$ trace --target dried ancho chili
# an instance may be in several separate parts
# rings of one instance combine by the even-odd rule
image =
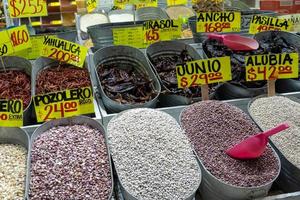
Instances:
[[[18,70],[6,70],[6,72],[1,70],[0,75],[0,99],[21,99],[23,102],[24,109],[30,104],[31,96],[31,83],[30,76],[25,73],[24,71]]]
[[[197,12],[201,12],[214,11],[214,12],[218,11],[222,11],[223,9],[223,0],[196,0],[194,6],[193,4],[193,9]]]
[[[155,57],[151,59],[163,83],[169,91],[170,93],[192,98],[193,97],[199,97],[201,96],[201,92],[200,87],[196,87],[186,88],[184,89],[178,88],[178,84],[176,74],[176,66],[179,65],[185,64],[186,62],[193,61],[193,58],[188,54],[187,50],[183,50],[179,55],[173,54],[175,55],[163,55]],[[168,93],[167,91],[163,91],[163,92]]]
[[[37,77],[36,89],[36,93],[39,94],[43,94],[60,91],[68,89],[73,89],[92,86],[91,85],[91,84],[88,71],[86,68],[80,68],[67,64],[61,64],[58,66],[54,66],[47,68],[46,68],[40,72],[39,73]]]
[[[249,88],[259,88],[265,85],[267,83],[264,81],[258,81],[246,82],[245,77],[246,77],[245,72],[246,74],[245,67],[245,56],[254,55],[274,53],[287,53],[300,52],[300,49],[294,45],[289,43],[282,37],[273,32],[270,37],[263,39],[259,41],[259,49],[252,51],[234,51],[229,48],[225,46],[219,41],[212,39],[206,40],[204,43],[203,48],[208,57],[216,57],[229,56],[231,57],[232,77],[232,82],[238,83]]]
[[[157,94],[154,89],[153,82],[147,75],[131,66],[122,65],[122,69],[118,64],[101,64],[98,68],[98,73],[100,80],[102,86],[106,95],[113,100],[118,102],[122,104],[127,104],[144,103],[149,101],[153,99]]]

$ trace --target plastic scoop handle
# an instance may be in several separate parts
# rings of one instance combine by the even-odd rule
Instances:
[[[279,125],[274,128],[268,130],[262,133],[260,134],[262,134],[267,138],[286,129],[290,127],[289,126],[287,123],[283,123]]]

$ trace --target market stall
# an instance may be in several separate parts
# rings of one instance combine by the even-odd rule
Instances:
[[[300,28],[299,0],[278,1],[196,0],[78,0],[74,1],[4,0],[0,5],[0,199],[37,199],[166,200],[184,199],[189,200],[300,200],[300,134],[299,130],[300,88],[299,74]],[[284,130],[276,128],[279,124],[285,124]]]

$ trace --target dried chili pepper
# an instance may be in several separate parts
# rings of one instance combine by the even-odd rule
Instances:
[[[67,64],[61,64],[58,66],[53,66],[45,69],[40,72],[39,73],[37,77],[36,84],[36,93],[39,94],[44,94],[69,89],[73,89],[78,88],[87,87],[91,86],[88,69],[84,68],[80,68]]]
[[[223,9],[223,0],[196,0],[194,6],[193,4],[193,9],[197,12],[206,12],[210,11],[215,12],[224,10]]]
[[[31,83],[30,76],[25,73],[24,71],[20,70],[6,70],[6,72],[1,70],[0,75],[0,99],[20,99],[23,101],[23,105],[24,109],[30,104],[31,96]]]
[[[105,65],[99,65],[98,69],[98,73],[100,80],[101,84],[104,89],[105,94],[110,98],[118,102],[123,104],[127,104],[144,103],[149,101],[154,98],[157,94],[155,91],[153,84],[153,81],[149,79],[147,75],[141,72],[136,70],[133,66],[125,66],[120,67],[116,64],[107,64]]]

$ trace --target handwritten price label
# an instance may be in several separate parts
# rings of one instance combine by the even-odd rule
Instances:
[[[44,36],[33,36],[30,38],[31,40],[32,47],[28,49],[17,52],[16,52],[12,55],[21,57],[31,60],[38,59],[36,58],[40,57],[40,52],[42,51],[43,39]]]
[[[28,31],[25,25],[10,29],[0,32],[0,39],[1,37],[0,46],[0,56],[3,56],[12,54],[15,52],[22,51],[22,50],[30,48],[32,46],[29,35]]]
[[[89,86],[85,88],[73,89],[42,95],[38,95],[33,98],[37,120],[39,122],[50,121],[48,120],[80,115],[94,113],[93,95],[92,90]]]
[[[197,16],[197,32],[206,32],[204,33],[211,32],[240,32],[241,26],[241,13],[239,12],[204,12],[202,13],[198,13]]]
[[[2,100],[4,99],[0,100],[0,126],[5,127],[19,127],[23,126],[23,105],[22,100]]]
[[[158,41],[166,41],[181,38],[181,21],[179,20],[172,20],[168,19],[168,20],[147,21],[143,23],[143,33],[146,45],[148,45]]]
[[[29,17],[46,16],[48,15],[47,8],[47,4],[46,0],[8,0],[8,7],[11,19],[12,18],[22,18]]]
[[[201,85],[228,81],[232,79],[231,76],[231,68],[230,57],[221,57],[217,58],[214,58],[189,62],[184,65],[180,65],[176,67],[176,72],[178,84],[178,88],[192,87]]]
[[[124,45],[131,46],[137,48],[144,48],[146,47],[144,43],[143,33],[143,29],[142,26],[135,26],[137,27],[121,28],[114,28],[112,29],[113,33],[114,45]]]
[[[298,76],[298,54],[296,53],[292,53],[288,54],[273,54],[261,55],[247,56],[246,59],[246,80],[248,81],[269,80],[276,79],[280,79],[297,78]]]
[[[78,67],[83,67],[85,59],[87,54],[88,48],[85,47],[75,43],[52,36],[44,36],[43,45],[41,53],[42,56],[54,59],[63,62],[71,64]]]
[[[86,5],[88,13],[91,13],[92,12],[97,8],[98,0],[86,0]]]
[[[296,32],[300,32],[300,14],[292,14],[290,15],[286,15],[278,16],[279,19],[284,19],[291,22],[292,24],[292,31]]]
[[[255,15],[252,18],[251,23],[250,21],[249,32],[251,34],[255,34],[259,32],[267,31],[271,30],[282,31],[292,31],[293,27],[293,25],[291,21],[283,20],[285,19],[280,19],[272,17],[267,16]]]
[[[114,0],[114,5],[121,9],[123,9],[127,6],[126,5],[132,4],[135,5],[138,10],[138,8],[147,7],[157,7],[158,5],[158,4],[157,0]]]
[[[167,0],[167,4],[168,6],[179,5],[185,5],[189,2],[186,0]]]

